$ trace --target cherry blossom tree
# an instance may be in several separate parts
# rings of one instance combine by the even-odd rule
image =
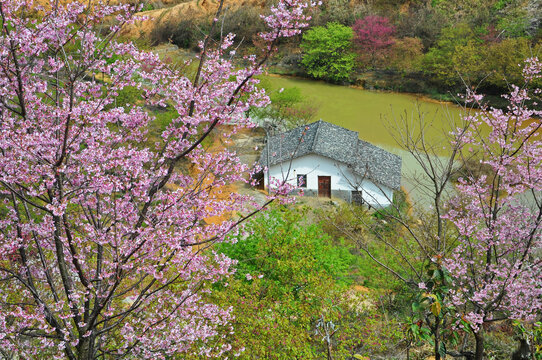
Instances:
[[[455,223],[460,235],[459,244],[443,262],[452,276],[454,285],[451,294],[451,300],[461,321],[460,326],[473,333],[476,342],[475,359],[482,359],[484,354],[483,329],[488,323],[505,319],[531,320],[540,315],[542,307],[542,260],[540,256],[542,245],[541,223],[542,219],[542,144],[540,133],[542,112],[539,106],[540,89],[530,89],[532,82],[541,77],[541,63],[536,57],[528,60],[524,72],[525,82],[522,87],[513,86],[510,94],[505,97],[510,105],[504,110],[485,107],[481,96],[470,93],[467,99],[479,104],[482,110],[469,119],[473,125],[462,143],[463,153],[481,151],[480,164],[490,171],[480,173],[468,172],[459,180],[458,195],[449,204],[449,209],[445,217]]]
[[[422,119],[412,127],[408,121],[403,128],[400,122],[394,124],[396,138],[421,169],[415,176],[416,184],[430,203],[404,211],[396,204],[385,210],[376,210],[368,216],[366,210],[353,207],[337,221],[330,217],[324,219],[351,240],[377,264],[409,286],[414,295],[412,305],[415,323],[411,324],[411,336],[432,343],[436,360],[448,356],[482,359],[484,355],[484,328],[496,321],[509,319],[532,320],[540,316],[542,308],[542,153],[540,97],[542,90],[537,88],[542,74],[542,64],[537,58],[528,60],[524,71],[525,81],[521,87],[511,87],[507,109],[497,109],[486,106],[482,97],[468,90],[465,116],[437,147],[426,139],[430,123]],[[468,337],[474,337],[475,349],[469,349]],[[386,219],[387,230],[374,215]],[[388,250],[381,256],[377,251],[381,245]],[[353,219],[351,224],[344,225],[345,219]],[[442,149],[447,150],[447,157],[442,156]],[[465,336],[461,342],[458,335]]]
[[[124,357],[162,359],[188,351],[219,357],[229,346],[214,347],[217,327],[227,326],[231,311],[206,302],[202,295],[211,284],[231,273],[232,260],[209,249],[211,244],[222,240],[227,232],[260,209],[248,197],[224,191],[224,186],[248,179],[250,170],[228,149],[208,151],[203,145],[213,131],[225,139],[251,123],[246,110],[269,104],[265,92],[256,87],[264,63],[274,51],[278,39],[298,34],[310,18],[303,11],[316,4],[293,0],[281,0],[263,20],[271,29],[262,35],[265,45],[260,56],[247,56],[248,67],[238,68],[232,64],[234,35],[227,35],[214,50],[210,45],[210,33],[203,42],[194,78],[185,77],[177,68],[161,61],[155,54],[138,50],[133,44],[115,40],[123,25],[135,21],[135,7],[128,5],[109,6],[93,2],[47,3],[48,8],[28,0],[1,0],[0,7],[1,32],[0,51],[0,352],[4,358],[106,359]],[[115,105],[115,97],[126,87],[138,89],[147,105],[174,108],[177,114],[158,135],[147,133],[154,118],[142,104]],[[101,34],[97,25],[115,20],[107,34]],[[281,186],[269,201],[289,191]],[[223,6],[220,2],[211,33]]]
[[[388,18],[375,15],[371,15],[356,21],[352,27],[354,34],[354,42],[361,53],[362,57],[368,54],[372,65],[374,67],[376,58],[380,55],[394,43],[393,35],[395,34],[395,26],[391,24]]]

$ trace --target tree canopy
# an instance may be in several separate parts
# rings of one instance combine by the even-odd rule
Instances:
[[[309,75],[318,79],[324,79],[338,82],[348,80],[355,64],[355,55],[351,52],[353,33],[352,28],[336,23],[328,23],[326,27],[315,27],[307,31],[303,36],[301,47],[303,51],[303,56],[302,63],[305,67]]]

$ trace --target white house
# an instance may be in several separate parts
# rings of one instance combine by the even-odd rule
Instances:
[[[270,178],[272,186],[277,181],[285,181],[303,188],[305,194],[323,197],[338,197],[350,202],[354,201],[376,207],[389,206],[393,197],[393,191],[400,188],[401,174],[401,158],[367,142],[359,140],[358,133],[320,120],[311,124],[297,128],[269,138],[260,158],[259,164],[268,170],[263,175],[266,188]]]

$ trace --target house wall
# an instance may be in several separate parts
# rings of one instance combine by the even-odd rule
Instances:
[[[307,185],[304,189],[305,194],[311,196],[317,196],[318,192],[318,176],[331,176],[331,183],[332,197],[342,198],[347,201],[351,201],[351,191],[354,190],[362,191],[364,202],[372,206],[385,206],[389,205],[393,195],[393,190],[385,186],[377,185],[369,180],[364,179],[350,171],[346,164],[338,162],[329,158],[314,154],[311,154],[294,159],[290,162],[285,162],[269,167],[272,184],[274,179],[281,181],[287,180],[287,182],[293,185],[297,185],[297,175],[307,174]],[[266,172],[264,177],[266,188],[268,185],[268,177]]]

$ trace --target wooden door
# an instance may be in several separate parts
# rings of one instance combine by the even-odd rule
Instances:
[[[324,197],[331,198],[331,177],[329,176],[318,176],[318,196],[320,197]]]

